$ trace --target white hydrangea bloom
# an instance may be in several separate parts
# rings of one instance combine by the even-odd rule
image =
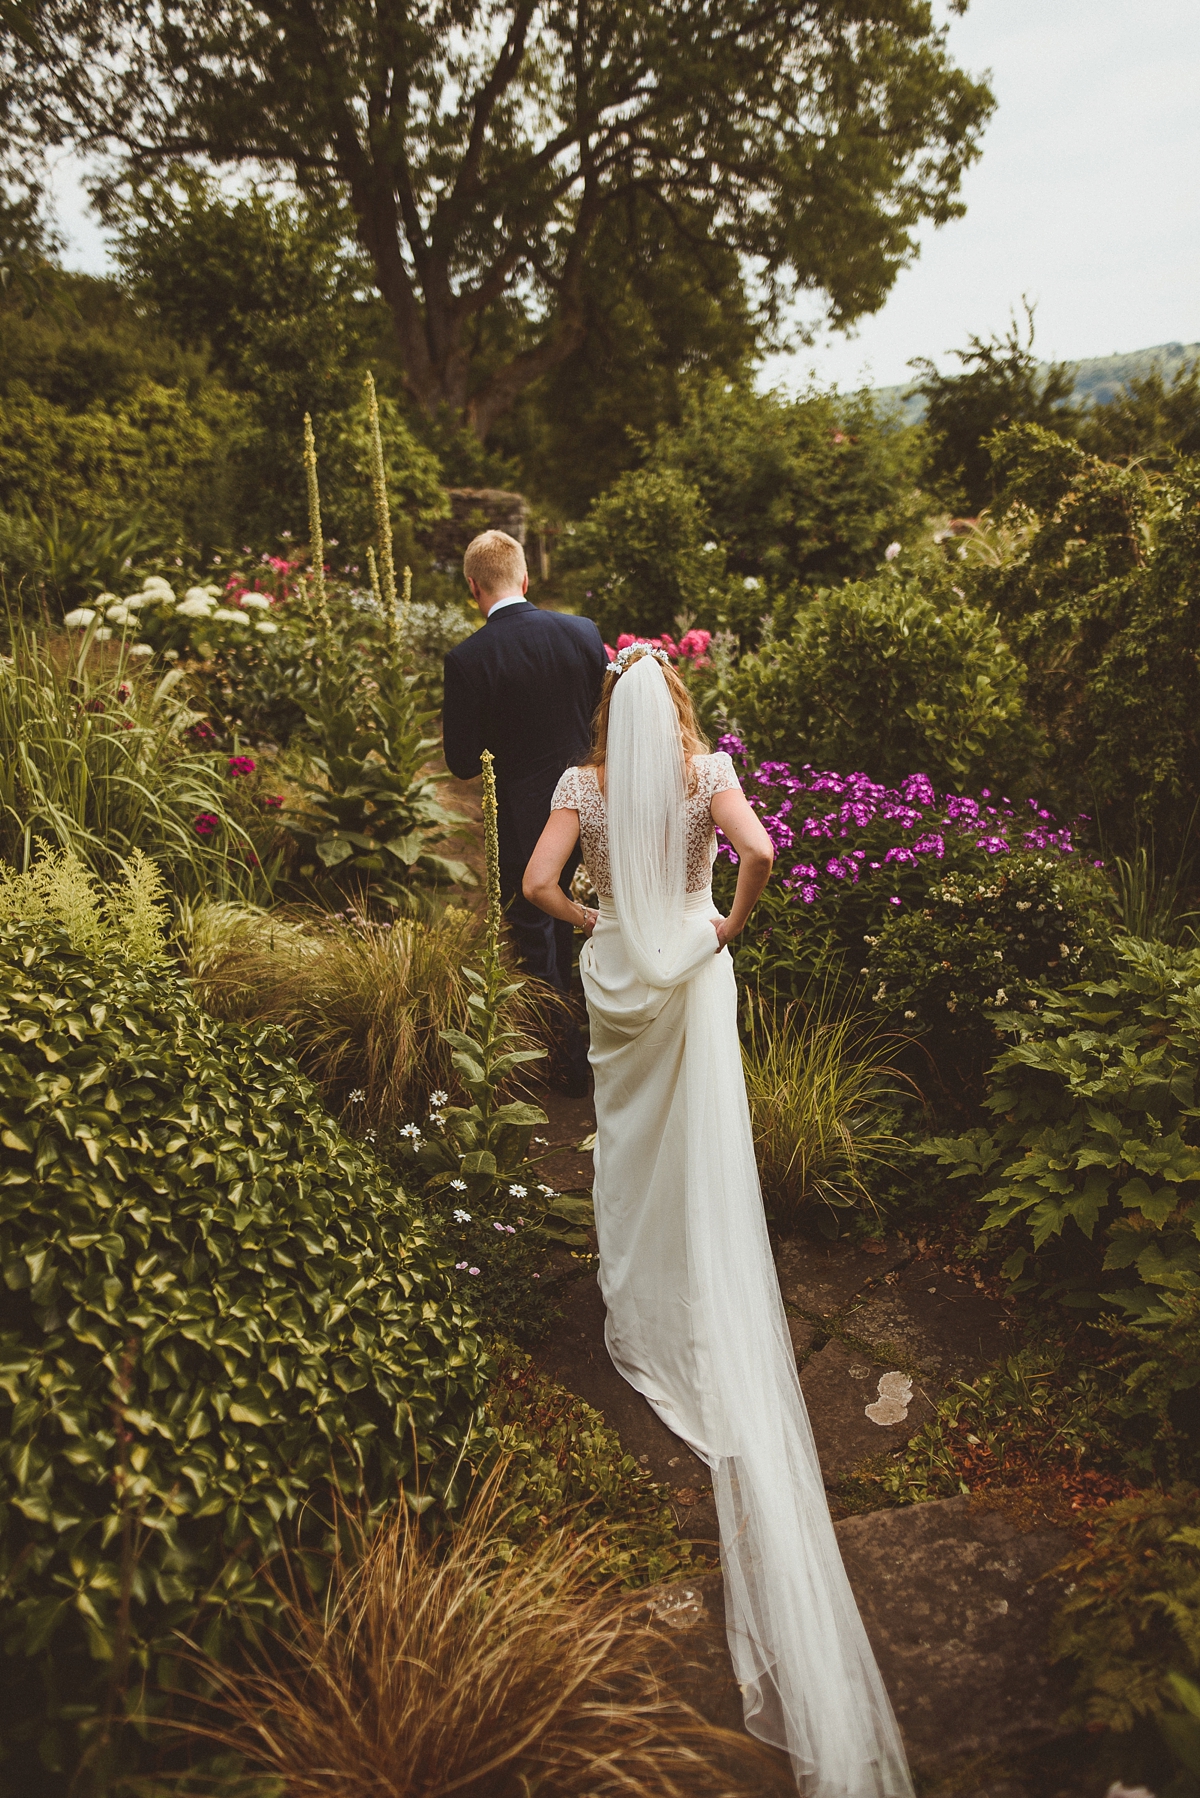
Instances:
[[[153,655],[154,651],[153,646],[147,643],[136,643],[130,647],[129,653],[133,656],[142,657]]]
[[[106,641],[112,638],[113,634],[112,629],[105,627],[100,627],[95,631],[94,638],[95,641]]]
[[[207,618],[211,616],[213,611],[212,602],[207,594],[199,593],[193,597],[189,595],[177,608],[177,614],[189,618]]]
[[[163,576],[146,576],[143,582],[143,590],[148,593],[158,595],[173,602],[175,598],[174,590],[170,584]]]
[[[228,607],[218,607],[211,615],[214,621],[236,622],[245,626],[249,621],[245,614],[240,610]]]
[[[68,629],[84,629],[96,619],[96,612],[93,608],[82,607],[74,610],[65,615],[63,622]]]
[[[106,617],[110,623],[120,625],[127,624],[130,620],[130,614],[124,604],[118,603],[107,608]]]
[[[260,593],[246,591],[240,597],[240,602],[243,607],[258,610],[270,610],[271,602],[267,596]]]
[[[280,628],[278,624],[270,620],[261,620],[256,624],[255,628],[259,633],[266,634],[274,634],[278,632]]]

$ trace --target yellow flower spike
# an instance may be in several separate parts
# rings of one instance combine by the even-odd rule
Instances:
[[[498,810],[493,755],[486,748],[481,754],[482,796],[481,805],[485,836],[487,903],[487,922],[490,957],[498,962],[501,920],[500,874],[498,838]]]
[[[331,629],[327,603],[324,570],[324,548],[317,469],[317,458],[311,416],[307,411],[304,416],[304,465],[306,474],[308,502],[311,575],[311,586],[315,601],[316,616],[321,629],[327,636]]]
[[[372,374],[368,370],[364,382],[368,398],[371,445],[371,475],[379,555],[379,573],[381,581],[384,619],[393,652],[398,644],[397,590],[390,515],[377,395]]]

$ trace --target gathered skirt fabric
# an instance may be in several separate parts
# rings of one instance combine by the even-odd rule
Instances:
[[[608,1351],[618,1371],[712,1468],[720,1531],[729,1645],[750,1731],[788,1752],[804,1798],[910,1798],[912,1788],[899,1731],[842,1564],[799,1383],[765,1224],[738,1040],[736,983],[729,952],[712,953],[674,986],[649,987],[634,970],[612,901],[601,901],[599,920],[580,962],[589,1011],[596,1094],[595,1206]],[[718,916],[707,891],[687,896],[685,924]]]

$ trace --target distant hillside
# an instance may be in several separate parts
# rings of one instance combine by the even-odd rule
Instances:
[[[1105,403],[1134,376],[1144,375],[1157,367],[1169,381],[1180,365],[1200,357],[1200,343],[1183,344],[1176,342],[1131,352],[1081,360],[1075,364],[1076,380],[1073,397],[1077,403]],[[907,423],[916,423],[924,413],[924,400],[917,394],[905,400],[912,387],[909,383],[874,390],[877,399],[898,409]]]

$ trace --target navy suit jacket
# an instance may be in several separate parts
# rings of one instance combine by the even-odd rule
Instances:
[[[517,883],[549,815],[553,791],[565,768],[580,763],[589,752],[592,721],[609,661],[599,630],[591,620],[539,609],[527,601],[493,611],[481,629],[452,649],[445,659],[443,734],[445,760],[454,776],[468,780],[479,773],[481,751],[488,748],[495,758],[501,857],[507,884]]]

